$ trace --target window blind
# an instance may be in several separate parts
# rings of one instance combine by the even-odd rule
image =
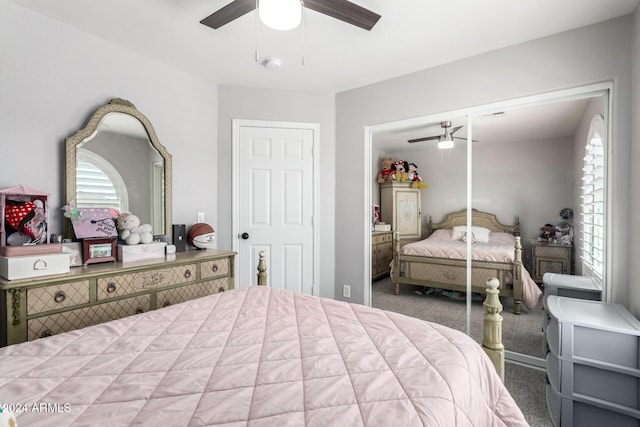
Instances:
[[[588,267],[597,277],[602,278],[604,270],[604,249],[605,245],[604,230],[604,197],[605,193],[604,184],[604,148],[602,140],[596,131],[587,144],[583,170],[581,204],[581,217],[583,233],[582,260],[584,265]]]

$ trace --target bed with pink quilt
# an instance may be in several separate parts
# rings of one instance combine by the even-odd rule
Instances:
[[[396,295],[400,290],[400,284],[418,285],[462,292],[466,292],[467,268],[467,246],[466,209],[448,215],[443,222],[436,224],[429,224],[430,234],[427,239],[400,246],[400,241],[396,238],[394,244],[394,257],[392,275]],[[527,308],[532,309],[536,307],[542,292],[522,264],[522,248],[519,235],[519,221],[517,217],[514,225],[501,224],[493,214],[472,210],[471,242],[472,266],[471,270],[472,292],[484,293],[486,280],[492,277],[498,278],[501,284],[500,296],[513,298],[514,313],[520,314],[523,301]]]
[[[172,426],[459,426],[510,426],[527,425],[522,414],[505,387],[486,353],[470,338],[454,329],[378,309],[261,286],[237,289],[35,341],[0,348],[0,405],[17,415],[18,426],[121,426],[125,425]]]

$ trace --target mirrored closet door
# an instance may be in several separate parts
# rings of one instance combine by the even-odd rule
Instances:
[[[372,170],[377,174],[381,158],[405,159],[419,166],[418,172],[429,187],[421,190],[421,239],[401,239],[400,245],[416,255],[423,251],[440,251],[422,254],[434,258],[428,262],[402,262],[399,295],[394,294],[393,278],[385,277],[372,281],[372,305],[446,325],[470,334],[480,343],[482,336],[482,294],[474,292],[473,286],[480,286],[491,272],[475,259],[504,263],[522,263],[522,276],[516,280],[508,270],[503,277],[503,338],[508,358],[526,356],[524,362],[543,358],[542,309],[542,276],[546,271],[568,274],[583,274],[585,252],[585,235],[589,240],[586,250],[589,257],[594,245],[604,250],[606,239],[606,190],[608,90],[585,90],[553,95],[546,95],[475,109],[466,115],[428,117],[422,125],[401,123],[397,129],[374,132],[372,136]],[[585,164],[590,157],[587,147],[593,137],[593,120],[598,117],[603,125],[597,134],[602,140],[596,183],[584,182],[593,167]],[[427,238],[443,240],[439,249],[414,248],[414,241]],[[470,216],[478,229],[473,230],[470,244],[466,236],[460,236],[459,224],[465,224]],[[443,257],[456,257],[455,250],[463,252],[459,258],[474,258],[474,266],[437,259]],[[490,246],[506,253],[480,253],[485,239],[485,229],[489,229]],[[381,187],[374,184],[371,196],[372,204],[380,206]],[[606,258],[601,251],[595,258],[601,257],[601,280],[606,280]],[[441,144],[441,135],[453,136],[451,143]],[[587,213],[586,230],[583,209],[601,211]],[[460,240],[455,244],[445,239]]]

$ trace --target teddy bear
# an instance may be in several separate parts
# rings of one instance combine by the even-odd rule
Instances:
[[[418,173],[417,169],[417,165],[414,163],[408,163],[408,180],[412,182],[412,188],[416,188],[423,189],[428,187],[428,184],[424,182]]]
[[[546,223],[544,226],[540,228],[541,232],[538,238],[539,243],[540,242],[552,242],[555,235],[556,228],[554,225]]]
[[[394,179],[400,182],[404,182],[408,181],[408,162],[403,160],[402,160],[394,162],[394,166],[395,170]]]
[[[382,170],[379,173],[377,179],[378,183],[382,183],[393,180],[393,175],[395,171],[394,168],[394,162],[392,158],[383,158],[381,161]]]
[[[152,225],[148,224],[140,225],[140,219],[135,215],[129,212],[123,212],[118,219],[118,227],[120,230],[120,238],[128,245],[135,245],[139,243],[145,244],[153,241]]]

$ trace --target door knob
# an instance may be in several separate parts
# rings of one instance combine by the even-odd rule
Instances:
[[[249,234],[245,232],[241,234],[242,239],[244,239],[245,240],[249,238]]]

